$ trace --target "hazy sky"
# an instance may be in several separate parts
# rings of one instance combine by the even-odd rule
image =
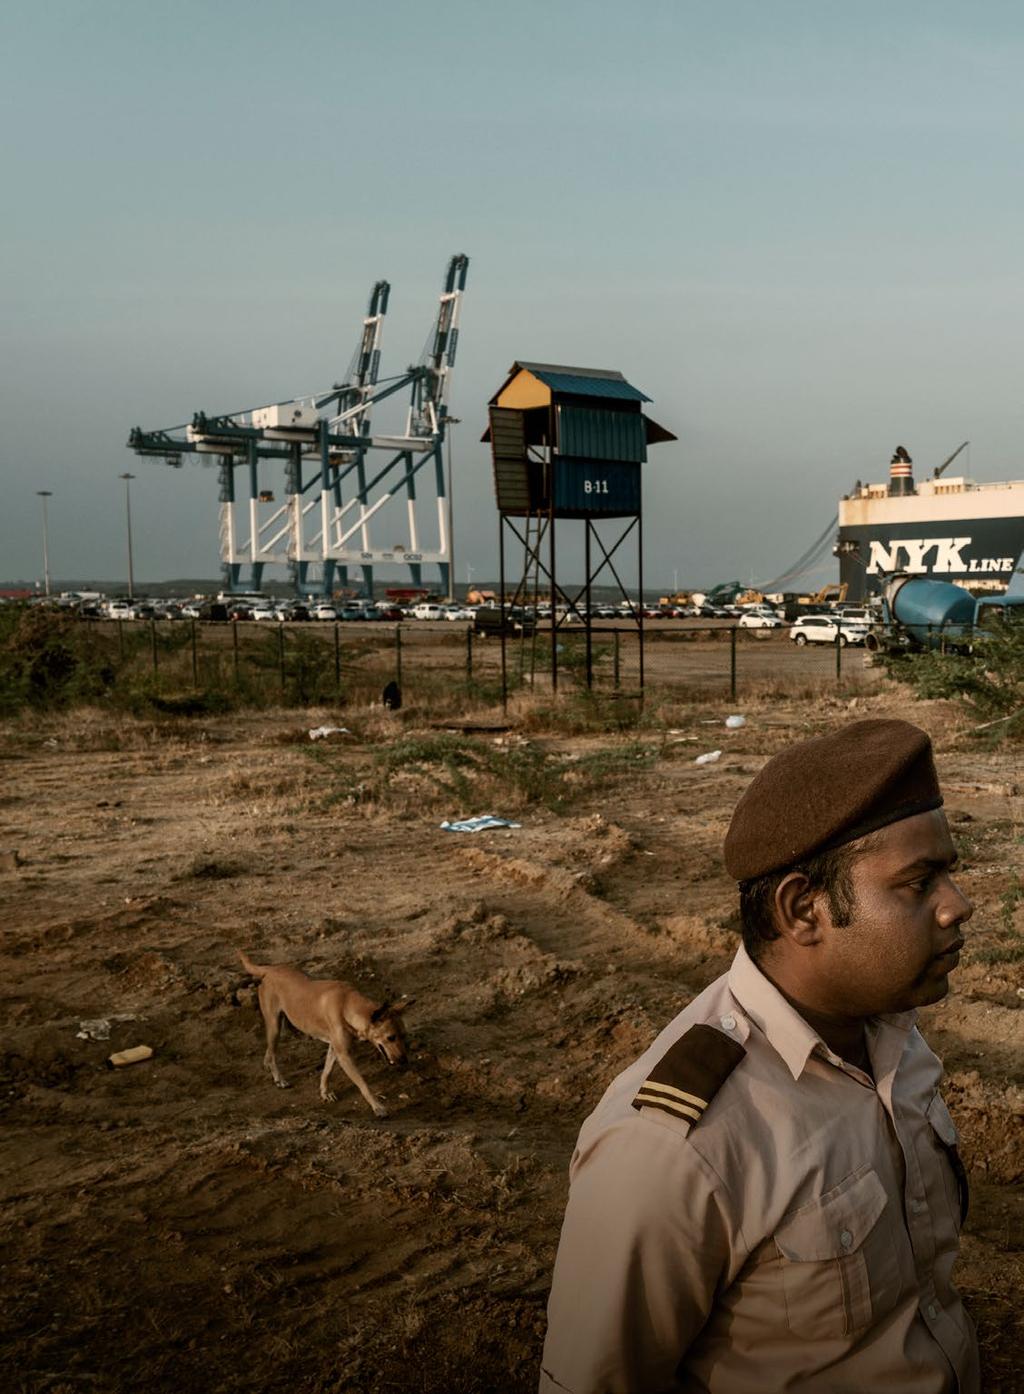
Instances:
[[[123,470],[132,470],[137,578],[218,575],[216,471],[191,462],[178,472],[123,448],[130,426],[158,427],[329,386],[347,367],[373,280],[392,282],[383,371],[396,373],[421,354],[448,255],[465,250],[471,261],[451,410],[463,419],[455,454],[457,576],[494,574],[496,520],[487,447],[478,444],[487,401],[516,357],[620,369],[655,400],[650,411],[680,438],[654,450],[645,474],[646,573],[652,585],[774,576],[810,544],[855,478],[885,478],[893,446],[907,444],[921,476],[969,437],[968,471],[981,481],[1022,476],[1024,459],[1020,386],[1024,13],[1017,4],[806,0],[647,3],[597,0],[330,3],[7,0],[0,23],[4,211],[0,576],[36,578],[42,571],[39,488],[50,488],[51,567],[57,577],[125,575]]]

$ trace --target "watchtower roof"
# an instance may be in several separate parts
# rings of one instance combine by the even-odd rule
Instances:
[[[544,399],[550,401],[552,395],[583,396],[648,403],[651,399],[627,381],[619,371],[516,360],[502,386],[491,400],[491,405],[506,404],[508,389],[519,379],[519,391],[513,390],[512,396],[519,398],[525,387],[528,396],[534,396],[529,391],[529,383],[542,385],[541,401],[530,401],[528,405],[541,405]]]

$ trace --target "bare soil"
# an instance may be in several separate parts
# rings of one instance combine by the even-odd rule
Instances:
[[[727,967],[736,944],[734,896],[719,851],[732,804],[767,757],[793,739],[864,713],[909,715],[932,731],[975,916],[951,997],[924,1014],[923,1030],[943,1058],[974,1191],[958,1277],[980,1331],[987,1394],[1024,1389],[1024,1197],[1024,949],[1022,943],[1024,791],[1016,750],[980,747],[951,707],[913,701],[878,684],[858,697],[745,701],[746,727],[725,731],[726,706],[682,704],[649,731],[570,736],[481,713],[471,736],[491,763],[461,769],[443,751],[428,713],[292,712],[156,723],[83,713],[2,726],[0,1016],[2,1340],[9,1387],[26,1392],[228,1390],[512,1394],[535,1389],[546,1297],[575,1133],[607,1083],[690,998]],[[411,995],[412,1067],[398,1075],[369,1053],[360,1062],[391,1114],[377,1122],[353,1088],[325,1106],[316,1094],[321,1047],[299,1036],[284,1037],[279,1056],[293,1087],[279,1092],[262,1069],[262,1026],[235,950],[356,983],[371,996]],[[467,836],[441,831],[441,818],[489,811],[516,817],[523,826]],[[142,1043],[155,1052],[147,1062],[112,1070],[109,1054]],[[326,722],[354,733],[313,744],[307,730]],[[697,767],[694,755],[718,747],[718,762]]]

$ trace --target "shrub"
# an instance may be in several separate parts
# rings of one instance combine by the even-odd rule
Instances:
[[[1016,726],[1009,718],[1024,714],[1024,624],[995,622],[992,627],[975,634],[969,647],[944,652],[934,649],[880,655],[889,675],[908,684],[917,696],[924,698],[948,698],[960,701],[976,716],[985,721],[1007,717],[1006,727]]]

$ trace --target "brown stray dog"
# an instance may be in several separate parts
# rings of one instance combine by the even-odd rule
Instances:
[[[390,1066],[403,1067],[407,1062],[406,1038],[402,1014],[414,1001],[408,998],[397,1004],[376,1004],[341,980],[314,979],[288,965],[261,965],[251,962],[243,951],[238,952],[245,971],[259,980],[258,999],[266,1030],[267,1046],[264,1062],[278,1088],[289,1087],[278,1067],[275,1054],[282,1014],[300,1032],[324,1042],[328,1048],[320,1080],[320,1095],[323,1102],[333,1101],[337,1096],[328,1089],[328,1079],[335,1063],[339,1064],[380,1119],[388,1115],[383,1102],[373,1094],[351,1056],[351,1045],[360,1039],[374,1045]]]

